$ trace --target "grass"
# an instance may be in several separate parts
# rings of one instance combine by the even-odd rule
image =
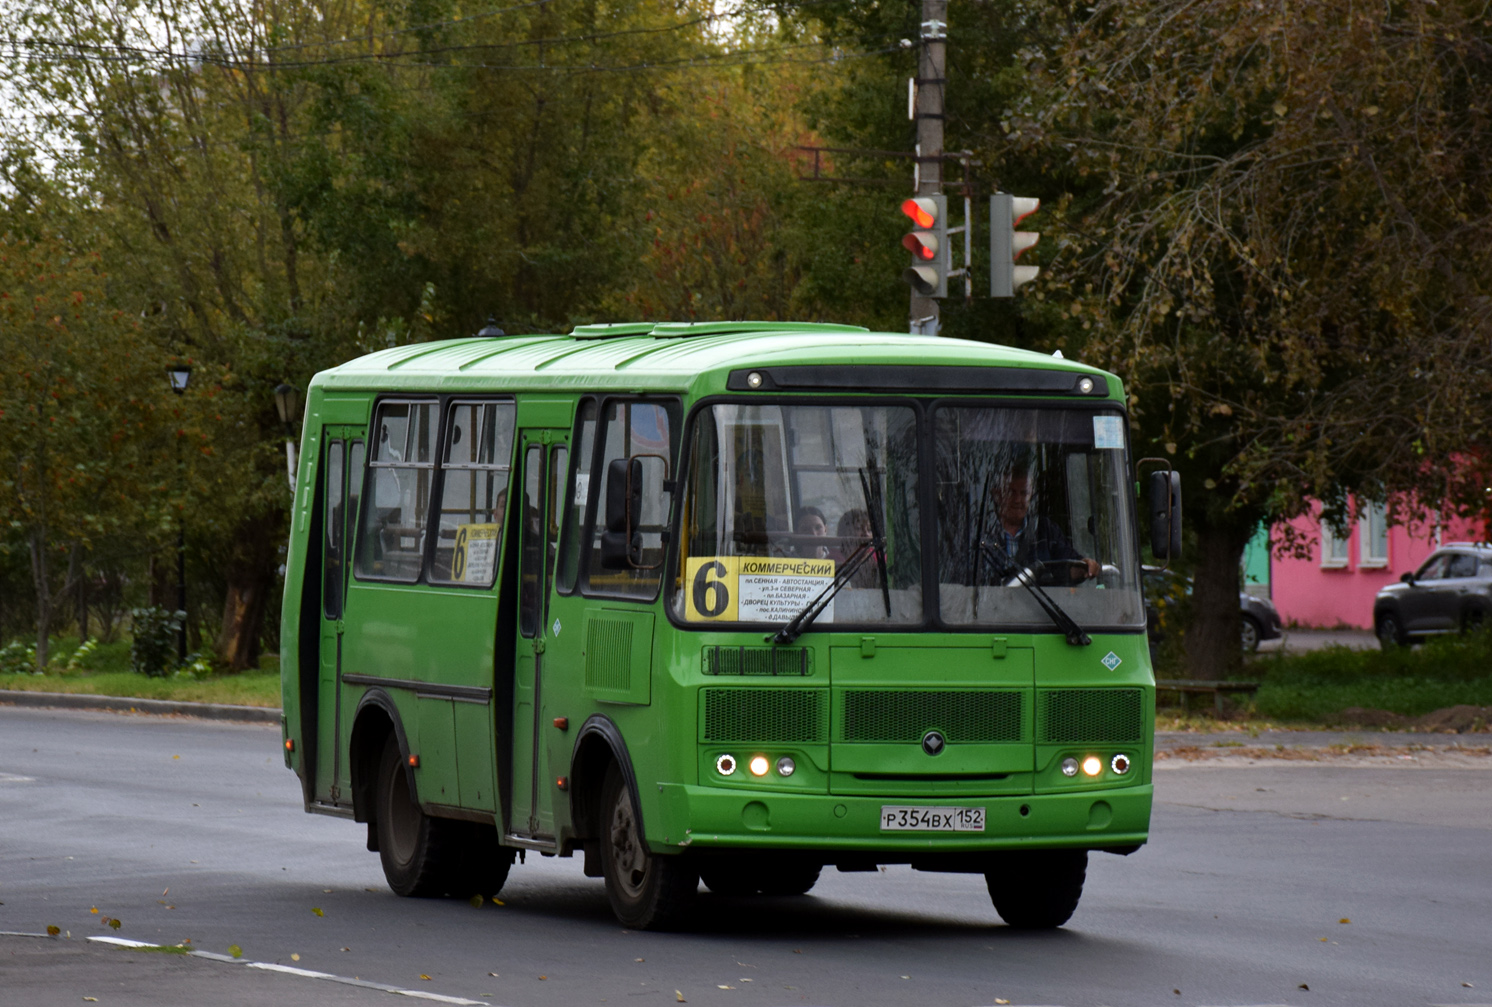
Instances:
[[[1257,712],[1263,717],[1287,721],[1332,722],[1342,710],[1353,707],[1385,710],[1413,718],[1453,705],[1492,706],[1492,633],[1484,633],[1436,638],[1419,647],[1364,651],[1335,646],[1302,653],[1279,652],[1255,657],[1247,665],[1247,677],[1261,682],[1255,701]]]
[[[235,674],[187,669],[157,679],[130,671],[128,640],[118,641],[81,651],[76,638],[63,638],[52,641],[49,669],[43,674],[12,670],[0,671],[0,689],[80,694],[267,707],[279,707],[281,698],[277,656],[266,657],[258,670]]]

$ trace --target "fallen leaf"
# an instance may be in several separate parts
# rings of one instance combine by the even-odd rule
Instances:
[[[427,981],[431,981],[431,976],[424,974],[422,974],[418,977],[422,980]]]
[[[633,961],[640,963],[645,961],[645,959],[643,958],[637,958]]]
[[[169,887],[168,887],[162,892],[163,896],[169,894]]]
[[[88,996],[85,996],[81,998],[86,1002],[98,1002],[97,998]]]
[[[683,1003],[687,1002],[681,992],[682,991],[676,990],[675,992],[676,998],[676,1002]]]
[[[1318,939],[1321,942],[1327,942],[1330,940],[1326,937],[1322,937]]]
[[[998,1005],[1006,1005],[1010,1004],[1010,1000],[996,998],[995,1003]]]
[[[722,984],[717,984],[717,988],[725,990],[732,990],[738,988],[733,986]]]
[[[60,934],[60,927],[53,925],[48,925],[45,930],[49,936],[56,936]]]
[[[1351,920],[1346,917],[1339,919],[1339,924],[1350,924]]]
[[[90,909],[91,914],[97,915],[99,912],[98,908],[95,906]]]
[[[540,981],[547,980],[547,976],[545,975],[539,975],[538,978]]]
[[[299,961],[301,956],[297,953],[292,953],[291,957],[293,961]]]
[[[484,897],[479,894],[475,894],[470,897],[469,902],[473,908],[481,908],[485,901]]]
[[[1462,982],[1460,986],[1467,988],[1474,988],[1472,983],[1468,982]]]
[[[327,894],[331,894],[333,890],[329,889],[325,889],[324,888],[323,893]]]
[[[117,931],[122,927],[122,922],[116,918],[112,918],[107,921],[107,925],[113,930]]]
[[[173,760],[178,760],[181,758],[180,755],[174,755],[172,756]]]
[[[1173,994],[1178,995],[1182,994],[1180,993],[1182,992],[1178,989],[1173,989]]]
[[[315,916],[320,917],[324,917],[324,913],[322,909],[314,907],[310,910]]]
[[[234,944],[229,946],[227,950],[231,957],[236,959],[242,957],[243,952],[240,946]]]
[[[346,952],[350,952],[350,947],[342,947],[339,951]]]
[[[505,902],[501,899],[493,898],[492,901],[496,906],[505,906]]]
[[[1298,985],[1298,989],[1309,991],[1309,986],[1304,983]]]
[[[487,974],[491,977],[499,977],[499,974],[494,972],[490,972]]]

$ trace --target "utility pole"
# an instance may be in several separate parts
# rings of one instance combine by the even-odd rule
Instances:
[[[939,196],[943,191],[944,103],[946,80],[946,49],[948,0],[923,0],[918,71],[915,81],[913,112],[916,126],[917,145],[914,163],[914,188],[917,196]],[[919,293],[914,288],[910,300],[910,331],[914,334],[938,334],[940,329],[938,300]]]

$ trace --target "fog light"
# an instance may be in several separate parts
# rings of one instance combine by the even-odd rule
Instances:
[[[732,754],[722,754],[716,759],[715,766],[717,773],[723,776],[729,776],[733,775],[737,768],[737,760]]]
[[[1082,769],[1085,775],[1092,777],[1099,775],[1103,765],[1102,760],[1095,756],[1087,756],[1082,763]]]
[[[794,760],[790,757],[784,756],[777,761],[776,768],[779,775],[783,777],[791,777],[795,771],[796,767]]]
[[[1060,767],[1063,775],[1070,778],[1076,775],[1078,771],[1078,763],[1075,758],[1069,757],[1063,760]]]
[[[1121,753],[1114,756],[1111,761],[1110,766],[1113,772],[1118,775],[1122,775],[1127,774],[1131,767],[1131,759],[1125,754]]]
[[[765,775],[768,771],[769,767],[769,763],[765,756],[757,755],[750,760],[749,769],[752,775],[760,777]]]
[[[752,389],[756,389],[760,388],[763,382],[762,374],[756,372],[752,372],[747,375],[747,384]]]
[[[1091,378],[1085,377],[1080,380],[1078,387],[1081,393],[1088,394],[1092,392],[1094,388],[1094,383]]]

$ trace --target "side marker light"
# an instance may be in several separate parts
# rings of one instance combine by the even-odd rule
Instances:
[[[420,762],[418,754],[410,754],[408,757],[408,765],[413,768],[419,768]]]
[[[1111,761],[1110,766],[1113,772],[1117,775],[1125,775],[1130,770],[1132,763],[1130,757],[1125,754],[1121,753],[1115,755]]]
[[[285,747],[288,752],[293,752],[295,747],[294,743],[294,739],[287,739],[285,742]]]
[[[716,760],[715,765],[717,773],[723,776],[730,776],[734,774],[737,768],[737,760],[733,755],[727,754],[722,754]]]

